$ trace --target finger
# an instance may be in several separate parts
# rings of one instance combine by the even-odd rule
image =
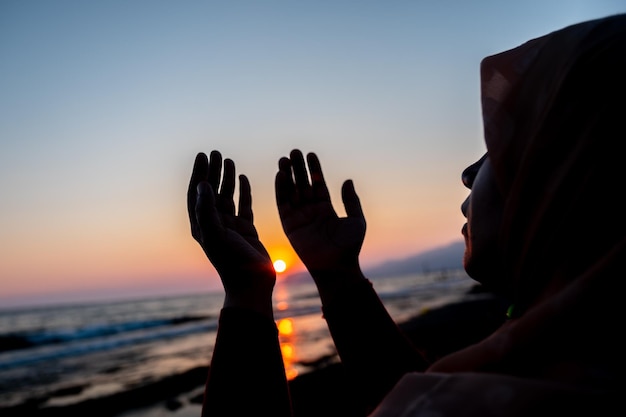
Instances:
[[[219,189],[221,176],[222,166],[222,157],[219,151],[213,150],[210,155],[210,160],[208,170],[208,181],[211,186],[214,193],[216,196],[219,192]]]
[[[194,213],[196,218],[200,233],[199,240],[205,250],[207,250],[207,246],[211,243],[211,238],[218,236],[218,232],[220,225],[220,221],[216,206],[215,194],[210,184],[206,181],[202,181],[197,186],[197,199]]]
[[[364,216],[358,195],[356,193],[352,179],[344,182],[342,189],[342,199],[347,216],[360,219],[365,220]]]
[[[323,200],[330,201],[330,195],[326,184],[324,178],[320,163],[318,158],[315,153],[309,153],[307,156],[307,160],[310,174],[311,178],[312,194],[314,198]]]
[[[300,150],[294,149],[290,154],[291,163],[297,191],[299,200],[302,201],[307,201],[310,199],[312,191],[310,186],[307,172],[303,155]]]
[[[195,159],[189,183],[187,194],[187,201],[188,215],[190,222],[192,236],[197,239],[199,233],[195,212],[197,196],[197,186],[199,182],[207,180],[208,172],[208,162],[206,154],[202,153],[198,153]]]
[[[253,223],[253,215],[252,206],[251,189],[250,184],[248,178],[244,175],[239,175],[239,195],[238,216],[241,218]]]
[[[284,157],[279,160],[279,170],[276,175],[275,180],[275,187],[276,201],[280,216],[284,215],[286,210],[290,207],[295,197],[295,187],[292,176],[291,162],[289,158]]]
[[[225,159],[223,167],[223,177],[221,189],[217,197],[218,203],[218,208],[223,212],[234,216],[235,212],[234,196],[235,182],[235,163],[230,159]]]

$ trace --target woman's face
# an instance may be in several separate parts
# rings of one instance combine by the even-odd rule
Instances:
[[[466,272],[474,279],[495,291],[502,291],[504,285],[501,266],[501,257],[498,242],[504,207],[504,199],[496,183],[493,169],[487,153],[482,158],[464,170],[462,174],[462,182],[471,192],[460,208],[467,219],[467,223],[463,226],[462,233],[465,239],[466,248],[463,261]]]

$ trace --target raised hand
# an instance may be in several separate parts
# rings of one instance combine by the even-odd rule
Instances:
[[[334,276],[339,272],[360,272],[358,257],[365,237],[366,223],[359,200],[351,180],[345,181],[342,187],[342,198],[347,217],[339,217],[332,205],[319,160],[314,153],[307,154],[308,174],[302,151],[295,149],[290,154],[290,158],[284,157],[279,160],[279,168],[275,182],[277,206],[284,231],[294,249],[318,283],[330,274]]]
[[[272,315],[271,297],[276,277],[269,254],[259,239],[253,223],[253,214],[251,204],[251,191],[249,181],[245,175],[240,175],[238,214],[235,211],[234,195],[235,183],[235,164],[230,158],[223,161],[223,176],[222,172],[222,155],[217,151],[211,151],[210,162],[204,153],[199,153],[196,157],[188,189],[187,203],[192,235],[201,246],[220,276],[226,292],[225,306],[237,306],[251,308],[266,314]]]
[[[358,257],[365,237],[366,223],[359,199],[350,180],[343,182],[342,197],[347,217],[339,217],[333,207],[318,158],[314,153],[307,154],[308,174],[303,155],[298,149],[291,151],[289,158],[281,158],[275,184],[278,209],[284,231],[293,247],[313,277],[322,303],[323,313],[338,353],[345,368],[351,379],[356,382],[366,409],[374,408],[406,372],[425,368],[425,364],[396,325],[370,283],[361,271]]]

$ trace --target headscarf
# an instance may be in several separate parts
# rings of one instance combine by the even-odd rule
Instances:
[[[626,211],[622,202],[626,179],[626,13],[573,25],[528,42],[516,48],[484,59],[481,65],[483,117],[487,150],[505,206],[499,245],[504,256],[504,279],[508,279],[518,314],[484,340],[436,361],[425,373],[407,373],[371,416],[406,417],[429,415],[504,415],[508,416],[623,413],[623,388],[626,384],[626,347],[623,340],[624,312],[621,303],[626,271]]]
[[[481,64],[481,82],[485,140],[498,185],[506,201],[500,243],[504,256],[506,279],[510,280],[516,309],[521,312],[528,308],[549,282],[565,284],[580,277],[626,238],[626,215],[622,201],[626,178],[626,13],[576,24],[530,41],[514,49],[485,58]]]
[[[504,277],[511,286],[515,317],[482,342],[453,354],[433,365],[432,370],[441,372],[484,371],[542,378],[552,372],[575,379],[610,385],[617,379],[623,381],[624,361],[622,290],[626,274],[626,209],[622,202],[626,179],[626,13],[573,25],[528,42],[514,49],[484,59],[481,64],[482,94],[485,139],[496,182],[505,201],[499,244],[504,258]],[[555,371],[559,366],[568,372]]]

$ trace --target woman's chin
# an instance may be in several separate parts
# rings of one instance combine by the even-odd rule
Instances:
[[[478,256],[472,251],[470,246],[466,246],[463,258],[463,267],[467,274],[474,280],[487,287],[493,288],[497,288],[501,282],[502,276],[499,270],[497,271],[496,264],[492,258],[482,258]]]

